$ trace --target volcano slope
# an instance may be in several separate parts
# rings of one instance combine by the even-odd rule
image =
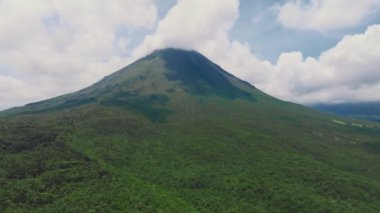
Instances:
[[[249,84],[233,76],[197,52],[174,49],[165,49],[156,51],[81,91],[2,112],[0,122],[0,212],[7,212],[155,212],[159,211],[168,212],[380,212],[380,124],[331,116],[294,104],[270,97]]]

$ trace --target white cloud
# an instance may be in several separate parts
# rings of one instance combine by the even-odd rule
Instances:
[[[227,32],[233,25],[238,16],[238,12],[239,0],[212,0],[208,1],[200,0],[194,0],[190,1],[186,0],[179,0],[175,6],[170,9],[164,19],[159,22],[155,32],[151,35],[146,36],[143,43],[135,50],[135,55],[140,56],[159,48],[168,47],[173,47],[189,49],[198,49],[205,44],[216,39],[227,39]]]
[[[28,0],[1,0],[0,5],[0,67],[8,67],[11,72],[7,71],[6,75],[11,75],[14,81],[21,82],[24,86],[18,88],[33,91],[42,91],[34,94],[28,94],[36,100],[42,99],[77,90],[94,82],[104,76],[122,67],[129,61],[121,56],[128,54],[130,50],[129,35],[135,31],[143,29],[150,29],[154,27],[157,17],[157,11],[153,0],[115,0],[111,2],[103,0],[85,0],[81,1],[71,0],[64,1],[52,0],[35,0],[32,5]],[[8,96],[12,98],[4,99],[11,104],[26,103],[31,99],[27,99],[23,96]],[[13,94],[14,87],[1,87],[0,94]],[[10,83],[14,83],[11,79],[6,78]]]
[[[24,101],[32,101],[35,96],[35,94],[39,92],[34,90],[30,88],[22,81],[21,81],[9,76],[4,76],[0,75],[0,109],[2,109],[10,107],[15,105],[24,103]]]
[[[379,9],[380,3],[378,0],[311,0],[306,2],[305,0],[292,0],[278,7],[278,20],[284,27],[297,29],[300,30],[308,30],[325,31],[329,30],[355,26],[372,14],[380,11]]]
[[[284,53],[280,56],[276,65],[273,65],[273,75],[271,80],[261,88],[270,93],[291,101],[307,103],[318,102],[368,101],[380,100],[379,90],[380,86],[380,24],[371,26],[362,34],[353,35],[344,37],[336,46],[322,53],[318,59],[312,58],[311,57],[304,59],[301,52]]]

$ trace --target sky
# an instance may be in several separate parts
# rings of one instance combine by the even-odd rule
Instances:
[[[380,101],[380,0],[196,0],[83,0],[79,1],[75,0],[0,0],[0,110],[50,98],[79,90],[90,85],[156,49],[171,47],[197,50],[232,74],[252,84],[267,93],[281,99],[303,104],[374,101]]]

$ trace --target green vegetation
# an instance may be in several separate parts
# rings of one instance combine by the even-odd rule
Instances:
[[[166,68],[161,52],[157,52],[79,92],[4,112],[0,124],[0,212],[204,212],[380,212],[380,124],[353,120],[323,114],[301,106],[277,100],[217,69],[213,70],[228,79],[228,84],[221,86],[210,80],[201,79],[212,92],[200,93],[189,90],[190,86],[181,80],[169,79],[166,74],[174,71]],[[69,100],[78,100],[78,105],[61,106]],[[197,64],[197,57],[190,54],[191,61]],[[94,100],[85,104],[79,100]]]

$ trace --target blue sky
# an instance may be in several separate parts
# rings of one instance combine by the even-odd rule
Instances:
[[[380,100],[380,70],[380,2],[376,0],[211,0],[116,0],[112,1],[98,0],[68,1],[44,0],[35,0],[32,6],[27,0],[0,0],[0,78],[0,109],[24,104],[75,91],[93,83],[156,49],[168,47],[176,47],[197,50],[233,74],[249,82],[269,94],[282,99],[305,104],[333,102],[355,102]]]
[[[301,31],[282,27],[276,20],[276,13],[272,8],[278,5],[285,4],[286,0],[251,0],[247,1],[240,1],[239,13],[239,17],[234,26],[231,32],[231,37],[242,42],[248,42],[251,46],[251,51],[255,52],[258,57],[275,62],[282,52],[301,51],[306,56],[318,57],[320,53],[332,47],[346,35],[364,32],[367,26],[378,23],[380,23],[380,15],[374,15],[367,17],[360,23],[354,26],[341,29],[336,29],[326,32],[318,32],[310,30],[306,31]]]

